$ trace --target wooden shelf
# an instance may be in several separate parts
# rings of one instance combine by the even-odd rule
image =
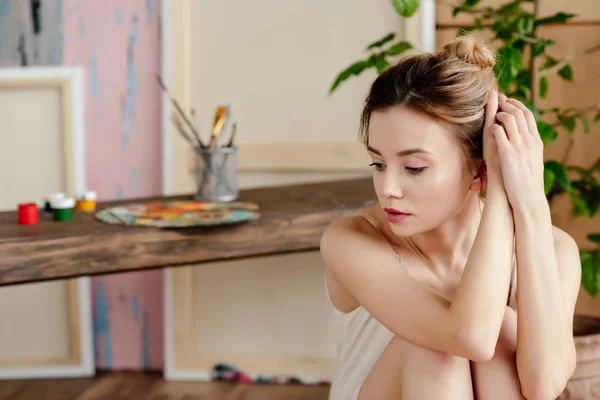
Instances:
[[[260,207],[261,219],[235,226],[182,229],[164,229],[110,225],[97,221],[92,214],[76,212],[73,220],[68,222],[53,222],[49,216],[41,215],[39,224],[27,226],[17,224],[17,211],[0,213],[0,286],[5,285],[173,266],[318,249],[320,238],[325,228],[334,220],[373,203],[375,199],[371,178],[312,184],[292,185],[242,191],[239,200],[257,203]],[[190,195],[165,198],[135,199],[121,202],[99,203],[98,208],[136,201],[167,199],[177,200],[192,199]]]

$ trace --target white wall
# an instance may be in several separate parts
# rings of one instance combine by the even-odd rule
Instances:
[[[293,142],[347,142],[355,140],[361,107],[369,85],[377,74],[372,70],[340,87],[330,98],[327,94],[336,75],[344,68],[368,54],[363,51],[370,42],[392,32],[401,30],[402,22],[388,1],[340,0],[312,0],[296,1],[260,0],[249,2],[224,0],[220,1],[193,1],[192,6],[191,99],[207,135],[216,105],[231,102],[240,129],[240,142]]]
[[[300,172],[313,170],[310,180],[319,178],[319,170],[328,169],[333,179],[369,174],[366,154],[357,140],[359,116],[367,91],[376,74],[373,69],[345,82],[331,96],[327,94],[337,74],[352,63],[366,56],[365,48],[371,42],[390,32],[396,32],[399,40],[406,38],[419,47],[422,35],[419,15],[407,23],[401,19],[388,1],[343,0],[288,2],[261,0],[252,2],[192,0],[171,0],[170,19],[172,27],[168,41],[170,73],[167,78],[174,93],[185,109],[195,108],[202,135],[208,137],[215,109],[221,103],[231,104],[234,118],[238,125],[238,140],[241,164],[240,184],[243,188],[249,182],[260,185],[255,173],[271,170],[271,177],[280,183],[282,174],[296,171],[290,180],[302,179]],[[173,131],[171,135],[168,168],[170,193],[185,193],[193,190],[193,156],[188,144]],[[248,168],[254,170],[248,179]]]

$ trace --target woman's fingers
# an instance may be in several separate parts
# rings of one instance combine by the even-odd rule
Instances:
[[[501,111],[496,114],[496,120],[501,123],[503,128],[504,128],[505,134],[511,142],[515,142],[520,140],[520,136],[519,127],[515,116],[508,112]]]
[[[539,137],[539,132],[537,128],[537,124],[534,116],[530,109],[521,102],[515,99],[508,99],[508,103],[520,109],[523,113],[525,120],[527,124],[529,133],[532,135]]]
[[[518,131],[517,133],[521,135],[529,135],[529,127],[523,111],[518,107],[510,101],[499,104],[500,111],[502,112],[498,114],[507,113],[512,115],[516,124]],[[509,131],[509,136],[511,133]]]
[[[495,119],[498,108],[498,92],[493,89],[490,93],[488,101],[485,107],[485,112],[484,131],[488,129],[495,123]]]

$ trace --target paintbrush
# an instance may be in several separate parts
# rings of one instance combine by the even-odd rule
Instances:
[[[237,124],[233,122],[232,127],[232,132],[229,140],[226,146],[227,147],[232,147],[236,133],[237,128]]]
[[[209,148],[215,148],[217,145],[217,139],[223,127],[227,120],[229,112],[229,107],[221,105],[222,106],[218,106],[215,112],[215,116],[213,128],[211,136],[209,143]]]
[[[177,130],[185,140],[189,142],[192,146],[195,149],[196,145],[194,141],[191,137],[187,132],[181,122],[180,119],[173,115],[172,117],[172,121],[173,121],[177,129]]]
[[[198,143],[201,148],[205,148],[207,147],[202,141],[197,130],[195,129],[193,125],[187,117],[185,113],[176,100],[172,94],[166,87],[164,83],[159,75],[156,75],[157,79],[160,85],[163,90],[167,95],[176,109],[183,119],[186,124],[194,134]]]

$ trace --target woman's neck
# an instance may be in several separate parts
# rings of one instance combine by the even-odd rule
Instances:
[[[483,203],[478,197],[473,196],[466,201],[460,212],[451,219],[435,229],[412,236],[401,239],[409,249],[425,263],[438,276],[456,272],[462,273],[471,248],[475,239],[481,218]]]

